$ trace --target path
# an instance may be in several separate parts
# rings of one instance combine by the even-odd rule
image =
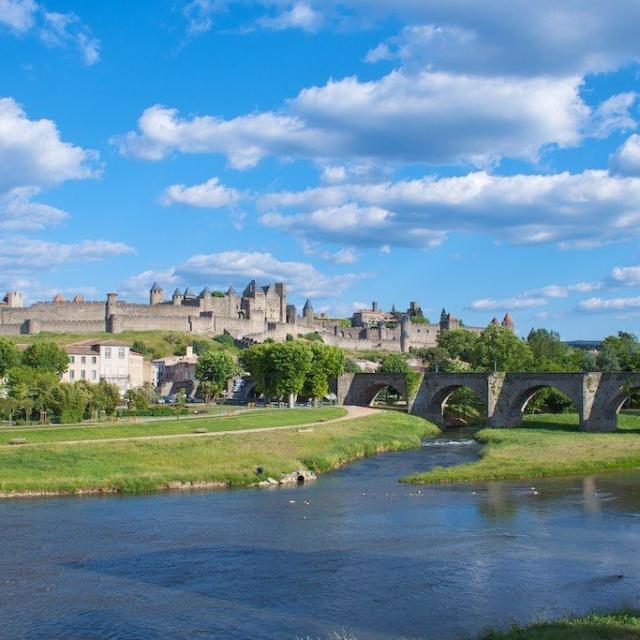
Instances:
[[[15,449],[21,447],[28,446],[75,445],[103,443],[133,442],[176,439],[213,437],[226,435],[247,434],[284,430],[301,429],[305,430],[338,422],[360,418],[380,412],[381,410],[367,407],[345,406],[347,414],[342,417],[310,423],[269,427],[260,427],[199,433],[188,433],[142,436],[135,436],[112,438],[55,441],[27,443],[20,445],[0,445],[0,449],[7,448]]]

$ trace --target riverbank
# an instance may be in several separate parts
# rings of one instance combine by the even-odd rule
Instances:
[[[640,611],[634,610],[624,610],[604,615],[594,614],[582,617],[571,617],[552,622],[543,622],[521,627],[516,625],[506,632],[491,631],[481,636],[478,640],[637,640],[640,636]]]
[[[324,423],[305,428],[222,435],[209,438],[186,437],[168,440],[162,439],[122,442],[95,441],[78,446],[62,443],[44,443],[32,446],[4,447],[0,449],[0,496],[17,497],[96,493],[121,493],[187,489],[252,486],[272,478],[277,480],[298,469],[321,473],[335,469],[349,462],[378,452],[405,449],[419,446],[422,437],[438,434],[438,428],[423,419],[404,414],[380,412],[369,416]],[[285,416],[285,412],[271,415]]]
[[[640,415],[619,415],[619,431],[614,433],[590,433],[578,431],[577,416],[571,414],[527,416],[523,427],[511,429],[483,429],[476,434],[476,439],[485,445],[477,462],[446,468],[437,467],[427,472],[404,477],[402,481],[415,484],[428,483],[461,482],[529,478],[640,468]]]

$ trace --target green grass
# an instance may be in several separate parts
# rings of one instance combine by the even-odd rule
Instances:
[[[585,473],[621,469],[640,468],[640,417],[632,414],[619,415],[619,431],[614,433],[590,433],[578,431],[576,414],[526,416],[524,427],[509,429],[485,429],[478,432],[476,438],[485,444],[479,461],[449,468],[437,467],[427,472],[413,475],[403,479],[406,483],[421,483],[459,482],[525,478]]]
[[[124,341],[130,344],[137,340],[143,342],[149,351],[149,355],[144,357],[164,357],[172,355],[177,346],[190,344],[194,339],[201,340],[207,340],[207,336],[200,336],[192,334],[172,331],[154,330],[150,331],[126,331],[116,334],[97,332],[83,334],[59,333],[49,333],[45,332],[35,335],[27,335],[5,336],[17,344],[31,344],[44,341],[52,341],[58,344],[63,345],[79,341],[91,339],[115,339]],[[226,349],[234,353],[239,352],[237,348],[230,348],[210,339],[212,349]]]
[[[503,632],[492,631],[480,636],[480,640],[636,640],[640,639],[640,611],[630,610],[624,610],[619,612],[601,615],[595,614],[582,617],[573,617],[551,622],[540,622],[525,626],[513,626],[509,631]]]
[[[316,409],[285,409],[261,410],[243,415],[228,417],[222,416],[218,417],[191,419],[183,418],[149,422],[66,427],[6,429],[0,430],[0,445],[7,444],[14,438],[26,438],[28,444],[48,443],[83,440],[100,440],[141,436],[150,436],[192,433],[196,429],[206,428],[208,432],[302,424],[338,418],[346,415],[346,410],[340,407],[328,407]]]
[[[102,490],[126,492],[152,491],[162,489],[175,482],[219,482],[229,486],[247,486],[267,477],[279,478],[283,474],[302,468],[323,472],[337,468],[350,461],[382,451],[417,447],[422,437],[438,433],[437,428],[423,419],[399,413],[379,413],[367,417],[315,426],[312,431],[286,430],[247,434],[225,435],[213,438],[195,438],[117,443],[99,442],[77,446],[57,444],[0,448],[0,492],[74,492],[80,490]],[[260,465],[265,472],[259,477],[255,472]]]

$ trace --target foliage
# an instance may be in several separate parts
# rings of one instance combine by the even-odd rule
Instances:
[[[351,358],[345,358],[344,372],[351,373],[361,373],[361,367]]]
[[[235,349],[235,342],[234,338],[230,335],[225,333],[226,334],[221,334],[214,337],[213,340],[218,343],[230,349]]]
[[[149,407],[149,395],[142,389],[129,389],[125,394],[125,401],[129,410],[136,411],[146,411]]]
[[[329,393],[329,379],[340,375],[344,372],[345,364],[345,358],[343,350],[337,347],[327,346],[320,343],[311,343],[311,350],[312,357],[310,369],[307,374],[302,391],[307,396],[314,399],[321,399]]]
[[[323,342],[323,339],[320,334],[316,331],[315,331],[303,335],[303,338],[311,342]]]
[[[637,371],[640,367],[640,346],[637,336],[631,333],[621,331],[615,336],[609,336],[601,344],[599,357],[600,369],[603,371]]]
[[[196,355],[200,356],[214,349],[212,340],[202,339],[194,339],[191,343],[193,350]]]
[[[201,383],[206,383],[202,390],[203,394],[209,397],[215,397],[221,394],[226,387],[228,380],[239,372],[234,360],[228,352],[220,350],[221,351],[209,351],[200,356],[196,365],[195,373],[196,379]]]
[[[184,389],[180,389],[176,397],[174,408],[176,419],[179,419],[180,415],[184,413],[186,409],[186,393]]]
[[[225,293],[222,291],[218,290],[214,290],[212,291],[211,292],[211,297],[218,298],[223,298],[225,297]]]
[[[430,323],[429,319],[423,316],[411,315],[409,318],[410,322],[414,324],[426,325],[430,324]]]
[[[451,357],[448,351],[442,347],[429,347],[415,348],[411,347],[410,353],[421,360],[427,371],[451,372],[456,371],[458,367],[456,363]]]
[[[4,377],[8,370],[18,365],[20,360],[20,354],[14,343],[7,339],[0,336],[0,378]]]
[[[378,371],[381,373],[408,373],[411,369],[404,355],[399,353],[387,353],[382,357]]]
[[[474,347],[471,357],[471,363],[474,369],[488,371],[493,370],[495,366],[497,371],[505,372],[518,371],[530,371],[533,367],[534,361],[531,349],[527,343],[519,339],[508,328],[491,325],[480,334]]]
[[[535,393],[526,406],[525,412],[530,414],[535,413],[541,413],[545,414],[554,413],[562,413],[575,412],[575,408],[572,401],[567,395],[552,387],[544,387]]]
[[[69,357],[65,349],[59,346],[54,342],[42,342],[30,345],[22,354],[22,364],[33,369],[37,369],[56,372],[58,375],[62,375],[68,367]]]
[[[136,340],[131,343],[131,350],[144,356],[149,354],[150,351],[147,345],[141,340]]]
[[[452,359],[458,359],[470,362],[473,356],[474,350],[478,341],[478,335],[468,330],[458,328],[440,332],[437,339],[438,347],[444,349]]]

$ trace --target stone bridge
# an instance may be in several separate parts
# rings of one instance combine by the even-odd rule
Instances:
[[[427,373],[423,377],[415,397],[408,401],[410,412],[440,425],[444,424],[443,411],[448,399],[456,389],[467,387],[476,392],[483,404],[488,424],[493,427],[513,427],[521,425],[525,408],[535,393],[544,387],[552,387],[566,394],[572,401],[578,413],[580,428],[586,431],[614,431],[617,427],[617,413],[625,401],[633,391],[640,389],[640,373],[488,373]],[[406,374],[357,373],[341,375],[337,381],[337,396],[339,404],[369,406],[381,388],[389,386],[397,390],[405,400],[407,398]]]

